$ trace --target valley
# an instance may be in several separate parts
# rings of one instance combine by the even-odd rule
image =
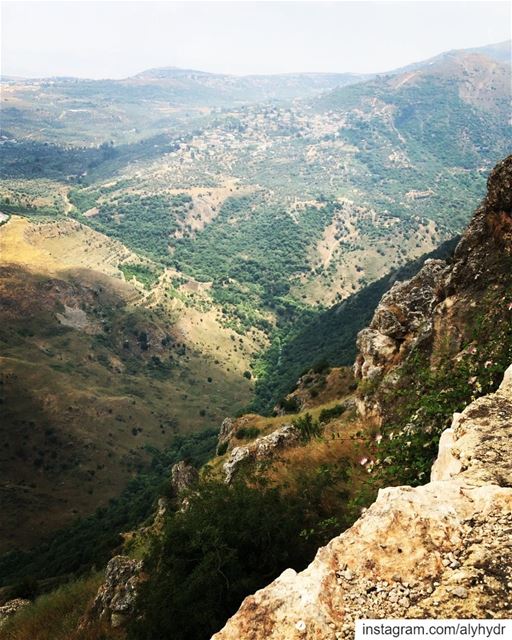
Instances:
[[[3,79],[0,183],[0,246],[2,277],[1,345],[4,418],[0,444],[2,512],[0,551],[30,547],[63,526],[104,506],[151,463],[153,452],[168,447],[176,435],[218,429],[223,419],[249,407],[267,416],[288,393],[305,369],[324,360],[333,367],[352,364],[355,334],[367,323],[381,295],[396,280],[408,277],[421,267],[423,257],[459,233],[484,192],[487,173],[509,146],[508,111],[510,66],[503,60],[506,43],[491,50],[450,52],[415,67],[378,75],[304,74],[282,77],[234,77],[173,69],[152,70],[121,81],[64,79]]]
[[[512,49],[509,6],[502,2],[211,2],[19,2],[3,2],[0,101],[0,640],[355,640],[355,620],[475,619],[493,626],[510,621],[512,503],[510,441],[512,421]]]

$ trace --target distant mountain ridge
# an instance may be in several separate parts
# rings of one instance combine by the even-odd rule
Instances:
[[[338,72],[325,72],[321,71],[309,72],[292,72],[269,74],[248,74],[238,75],[183,68],[172,66],[150,68],[127,78],[127,80],[134,78],[144,78],[163,79],[173,77],[205,77],[230,78],[238,80],[243,80],[263,78],[269,79],[304,78],[315,78],[329,80],[344,79],[350,77],[359,81],[371,79],[376,76],[401,73],[443,61],[454,55],[475,53],[483,55],[497,62],[510,63],[512,58],[512,39],[502,42],[483,46],[461,49],[455,49],[444,52],[430,58],[392,69],[386,72],[364,73],[357,73],[348,71]]]
[[[337,95],[344,103],[352,104],[354,95],[361,97],[366,96],[371,100],[377,98],[382,99],[384,92],[389,94],[385,99],[391,104],[398,104],[397,98],[390,93],[405,96],[411,93],[411,86],[421,90],[428,83],[437,83],[439,90],[456,89],[459,97],[463,102],[488,111],[500,111],[502,116],[506,116],[509,111],[509,104],[511,83],[510,66],[479,51],[451,51],[436,57],[429,62],[410,66],[391,74],[379,75],[355,88],[353,93],[345,92],[341,86],[316,98],[319,105],[328,106],[330,102],[334,104]],[[431,102],[436,99],[435,93],[429,88],[427,97]]]
[[[204,80],[210,82],[228,82],[232,85],[238,85],[247,87],[252,83],[261,83],[271,86],[279,82],[292,83],[306,82],[311,84],[311,88],[322,88],[327,89],[348,84],[369,80],[377,76],[398,74],[416,69],[440,62],[454,55],[476,53],[483,55],[497,62],[510,64],[512,59],[512,40],[476,47],[450,50],[429,58],[383,72],[358,73],[349,71],[331,72],[320,71],[271,73],[236,74],[213,72],[198,69],[184,68],[171,65],[146,69],[125,78],[117,79],[104,78],[100,79],[80,78],[72,76],[38,76],[26,77],[7,75],[0,76],[0,82],[49,81],[95,82],[130,83],[134,81],[184,79],[198,81]]]
[[[238,76],[229,74],[213,73],[191,69],[184,69],[173,67],[161,67],[147,70],[117,82],[128,86],[141,83],[154,83],[159,85],[187,89],[197,88],[197,90],[205,89],[222,92],[219,97],[229,98],[243,102],[254,102],[270,99],[290,99],[307,96],[337,87],[364,81],[374,77],[373,74],[333,73],[314,72],[310,73],[256,74]]]
[[[505,63],[512,63],[512,40],[507,40],[502,42],[478,47],[459,49],[455,49],[444,52],[430,58],[397,68],[391,73],[401,73],[414,70],[423,67],[442,62],[451,57],[462,54],[471,54],[473,53],[483,55],[496,62]]]

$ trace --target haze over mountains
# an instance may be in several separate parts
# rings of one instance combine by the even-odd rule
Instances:
[[[123,80],[6,79],[2,87],[1,256],[3,275],[1,330],[6,421],[2,425],[2,549],[29,544],[118,494],[131,476],[148,464],[150,448],[166,446],[174,433],[218,427],[223,418],[249,405],[268,414],[294,377],[275,387],[271,377],[283,348],[292,372],[301,365],[302,330],[332,306],[349,298],[389,272],[434,249],[460,232],[483,193],[487,171],[510,149],[510,41],[475,50],[450,52],[384,75],[302,74],[239,77],[168,68],[149,70]],[[307,346],[335,364],[350,364],[351,355]],[[25,525],[13,527],[20,516]]]

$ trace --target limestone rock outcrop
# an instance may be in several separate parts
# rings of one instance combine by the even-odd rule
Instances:
[[[196,468],[192,465],[183,460],[173,465],[171,472],[171,484],[174,495],[179,499],[181,498],[197,484],[199,478],[199,474]]]
[[[455,354],[462,349],[465,342],[469,337],[467,315],[481,303],[482,295],[496,288],[507,286],[512,269],[512,155],[496,165],[489,176],[486,196],[477,210],[457,246],[450,265],[438,260],[428,260],[418,274],[409,281],[395,284],[383,297],[376,310],[370,326],[359,333],[357,341],[358,353],[354,368],[356,377],[363,380],[376,380],[392,372],[404,362],[415,346],[429,339],[433,364],[439,352]]]
[[[427,260],[421,270],[409,281],[396,283],[382,298],[375,312],[370,326],[364,329],[358,334],[357,343],[358,354],[355,365],[355,377],[372,379],[382,374],[391,366],[400,362],[422,336],[428,334],[432,328],[432,313],[437,300],[438,290],[443,282],[447,264],[441,260]]]
[[[416,488],[406,486],[382,489],[375,502],[351,528],[320,549],[311,565],[301,574],[289,569],[270,585],[245,599],[239,610],[213,638],[217,640],[334,640],[354,638],[354,620],[362,618],[506,618],[511,616],[512,548],[512,366],[498,391],[473,402],[460,414],[456,414],[451,428],[444,433],[430,483]]]
[[[292,425],[286,425],[269,434],[259,438],[245,446],[235,447],[231,450],[229,458],[223,465],[225,480],[227,484],[231,483],[242,464],[248,461],[253,461],[257,462],[271,459],[284,449],[298,444],[300,437],[299,429]]]
[[[455,251],[452,267],[447,277],[446,288],[448,295],[464,290],[479,290],[486,289],[502,274],[510,271],[510,261],[503,258],[510,255],[512,248],[512,155],[497,164],[490,174],[487,183],[487,195],[475,214]]]
[[[15,615],[19,611],[24,608],[31,605],[31,601],[26,599],[20,598],[16,598],[8,601],[0,607],[0,629],[5,623],[9,618]]]
[[[218,438],[218,442],[216,451],[217,455],[222,455],[224,448],[224,452],[227,447],[235,426],[234,420],[230,417],[226,417],[222,422]]]
[[[92,623],[98,621],[104,622],[114,628],[124,626],[133,614],[139,587],[144,578],[142,561],[137,561],[126,556],[119,555],[112,558],[107,564],[104,581],[99,590],[91,607],[84,617],[80,624],[80,629],[85,630]]]

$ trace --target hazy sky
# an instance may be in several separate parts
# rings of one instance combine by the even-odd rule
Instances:
[[[124,77],[152,67],[173,66],[239,74],[302,71],[347,71],[360,72],[383,71],[429,57],[446,50],[484,45],[510,39],[511,5],[507,2],[235,2],[68,2],[1,2],[2,73],[8,75],[35,76],[68,75],[83,77]]]

